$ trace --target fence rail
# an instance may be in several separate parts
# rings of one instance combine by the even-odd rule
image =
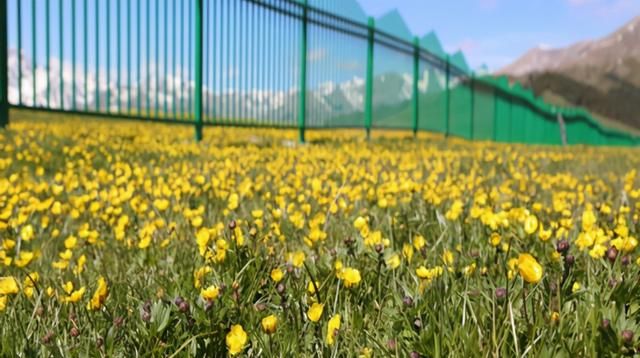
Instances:
[[[367,17],[352,0],[0,0],[0,103],[0,126],[9,123],[9,108],[18,108],[189,124],[195,127],[196,139],[201,140],[203,126],[262,126],[298,129],[301,142],[306,130],[318,128],[363,128],[368,137],[374,129],[387,128],[436,132],[469,139],[546,144],[569,144],[615,145],[638,145],[640,138],[603,126],[584,109],[560,108],[548,104],[517,84],[510,84],[506,78],[475,74],[469,70],[463,53],[445,54],[434,33],[419,38],[409,34],[397,12],[376,19]]]

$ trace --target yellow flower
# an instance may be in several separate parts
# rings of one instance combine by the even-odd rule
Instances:
[[[413,245],[415,249],[419,251],[426,245],[426,241],[423,236],[419,235],[416,235],[413,239]]]
[[[538,228],[538,220],[536,216],[534,215],[530,215],[525,219],[524,228],[525,232],[530,235],[534,233],[535,233]]]
[[[212,285],[203,290],[202,289],[200,294],[203,299],[211,301],[217,299],[219,295],[220,290],[217,286]]]
[[[497,247],[500,243],[501,241],[501,237],[499,233],[493,232],[490,237],[490,243],[493,247]]]
[[[268,334],[272,334],[276,332],[277,326],[278,321],[276,316],[274,315],[270,315],[265,317],[261,320],[261,325],[264,332]]]
[[[276,268],[271,271],[270,276],[273,281],[277,283],[281,281],[282,280],[284,276],[284,272],[279,268]]]
[[[444,264],[450,266],[452,265],[454,261],[454,257],[453,253],[449,250],[445,250],[442,257]]]
[[[534,257],[527,253],[519,254],[518,262],[517,264],[520,274],[525,281],[529,283],[538,283],[542,278],[543,274],[543,270],[542,266],[538,263]]]
[[[26,251],[21,251],[18,258],[14,262],[17,267],[21,268],[25,267],[30,263],[31,263],[35,256],[36,255],[32,252]]]
[[[87,306],[88,310],[97,310],[101,308],[105,301],[108,295],[108,286],[106,280],[101,275],[98,279],[98,286],[91,299]]]
[[[8,276],[10,277],[0,277],[0,296],[2,296],[10,294],[17,294],[19,291],[18,283],[16,279],[14,277]]]
[[[317,322],[319,321],[321,317],[323,312],[324,304],[317,303],[313,303],[309,309],[307,313],[307,316],[311,322]]]
[[[590,231],[594,226],[596,222],[596,218],[595,214],[592,210],[588,209],[583,212],[582,219],[582,227],[583,231]]]
[[[336,314],[329,320],[328,324],[327,329],[326,343],[329,345],[333,345],[335,342],[335,337],[337,334],[341,324],[341,318],[340,314]]]
[[[169,200],[165,199],[155,199],[153,202],[153,206],[157,208],[161,212],[166,210],[169,206],[170,204]]]
[[[302,267],[306,257],[303,251],[298,251],[294,253],[289,253],[288,258],[288,262],[292,264],[294,267],[298,268]]]
[[[207,248],[207,246],[210,240],[210,235],[209,230],[205,228],[201,228],[196,234],[196,242],[201,256],[204,256]]]
[[[35,286],[39,279],[39,275],[37,272],[33,272],[26,276],[23,283],[23,291],[25,295],[29,298],[33,297]]]
[[[365,218],[360,216],[354,221],[354,227],[359,230],[362,230],[367,224],[367,222]]]
[[[637,239],[633,237],[629,237],[621,238],[620,237],[611,241],[611,244],[614,246],[620,251],[627,253],[631,252],[637,247],[638,243]]]
[[[62,287],[65,293],[70,294],[73,290],[74,286],[72,282],[71,281],[67,281]]]
[[[202,286],[202,283],[204,276],[212,271],[211,267],[207,266],[203,266],[194,271],[194,286],[197,290],[198,289]]]
[[[238,194],[234,193],[230,195],[228,199],[228,207],[227,205],[228,210],[234,210],[238,207],[239,203],[239,198]]]
[[[574,282],[574,284],[572,286],[572,293],[575,293],[581,290],[581,284],[578,282]]]
[[[313,295],[316,293],[316,289],[315,288],[320,286],[319,282],[317,280],[315,283],[310,281],[308,284],[307,289],[307,293],[308,291],[309,295]]]
[[[226,336],[226,344],[230,355],[234,356],[242,352],[247,342],[248,337],[242,326],[238,324],[232,326],[229,332]]]
[[[63,302],[68,303],[73,303],[77,302],[82,299],[86,290],[84,286],[79,289],[73,292],[63,299]]]
[[[423,266],[420,266],[416,271],[417,276],[421,279],[429,281],[437,277],[441,276],[443,272],[443,268],[439,266],[429,269]]]
[[[552,311],[550,318],[553,323],[557,323],[559,321],[560,317],[560,316],[559,312],[554,311],[553,313]]]
[[[20,235],[23,241],[31,241],[34,237],[35,234],[34,231],[33,227],[30,225],[25,225],[20,231]]]
[[[353,268],[347,267],[342,270],[340,279],[344,281],[345,287],[350,288],[350,287],[358,285],[361,280],[361,276],[359,271],[358,270]]]
[[[65,238],[64,244],[65,248],[70,250],[76,247],[77,243],[77,238],[73,236],[69,236],[66,240]]]
[[[404,257],[407,261],[411,262],[411,261],[414,251],[412,246],[408,244],[405,244],[404,243],[402,252]]]
[[[389,257],[386,261],[387,266],[392,269],[399,267],[401,262],[400,257],[398,254],[393,254],[393,255]]]

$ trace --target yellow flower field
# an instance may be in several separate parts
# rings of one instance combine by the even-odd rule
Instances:
[[[639,149],[572,147],[541,147],[467,142],[423,134],[417,139],[396,132],[378,132],[371,142],[364,141],[362,131],[310,131],[308,144],[298,145],[294,130],[205,128],[204,142],[195,143],[191,126],[65,118],[29,120],[25,115],[0,135],[0,356],[309,356],[379,357],[484,356],[603,356],[640,353],[640,255],[637,249],[640,207]]]

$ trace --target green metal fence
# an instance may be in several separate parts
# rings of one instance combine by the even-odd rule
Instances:
[[[368,17],[354,0],[0,0],[0,125],[9,123],[9,108],[23,108],[194,125],[197,140],[201,140],[203,126],[262,126],[298,129],[300,140],[304,142],[305,130],[320,128],[363,128],[368,137],[373,130],[384,128],[434,132],[475,140],[548,144],[562,144],[561,121],[569,144],[615,145],[640,144],[639,138],[603,126],[583,109],[553,107],[517,84],[510,84],[506,78],[475,74],[470,70],[462,53],[446,54],[434,32],[418,38],[411,34],[400,15],[394,11],[376,19]]]

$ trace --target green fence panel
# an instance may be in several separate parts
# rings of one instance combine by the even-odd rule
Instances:
[[[494,140],[494,120],[496,113],[496,108],[495,93],[493,89],[477,84],[473,88],[474,97],[473,118],[473,138],[480,140]]]
[[[444,70],[429,62],[422,60],[420,63],[420,81],[418,86],[419,92],[419,129],[440,133],[444,133],[446,129],[446,79],[446,75]]]
[[[472,103],[470,83],[468,77],[458,76],[453,78],[451,83],[450,104],[450,122],[449,126],[450,134],[458,137],[470,139],[472,131],[472,125],[471,121],[472,115],[472,110],[471,105]]]

